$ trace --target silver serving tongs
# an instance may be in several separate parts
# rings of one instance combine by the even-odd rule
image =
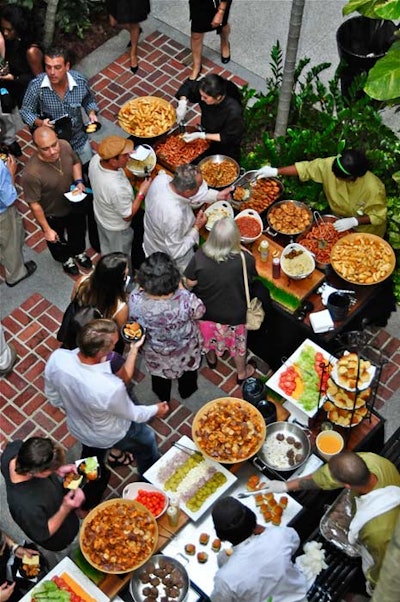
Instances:
[[[190,448],[179,442],[174,442],[173,445],[178,448],[178,449],[187,453],[191,455],[195,453],[202,455],[201,452],[195,449]]]

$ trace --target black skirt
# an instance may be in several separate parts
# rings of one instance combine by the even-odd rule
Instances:
[[[219,5],[219,0],[189,0],[191,27],[191,32],[202,33],[214,30],[219,33],[222,26],[226,25],[228,21],[231,4],[231,1],[228,2],[224,15],[221,27],[216,28],[212,27],[211,24]]]
[[[119,24],[132,23],[138,23],[146,20],[148,15],[150,12],[150,0],[107,0],[106,3],[108,13],[114,17]]]

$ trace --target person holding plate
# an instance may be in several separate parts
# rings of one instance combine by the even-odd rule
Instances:
[[[85,252],[86,244],[86,215],[73,212],[72,203],[64,196],[73,185],[81,192],[85,192],[85,187],[82,177],[82,165],[77,155],[66,140],[59,140],[53,129],[46,126],[40,126],[34,131],[33,138],[36,150],[27,163],[22,175],[22,185],[26,201],[29,205],[35,219],[43,232],[49,251],[55,260],[62,263],[64,271],[71,275],[79,275],[79,270],[76,264],[85,269],[92,269],[92,262]]]

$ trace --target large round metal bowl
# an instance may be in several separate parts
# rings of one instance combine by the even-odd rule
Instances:
[[[261,235],[263,230],[263,225],[262,221],[258,212],[253,209],[245,209],[238,214],[235,218],[236,223],[240,218],[247,217],[253,219],[259,225],[259,230],[257,235],[252,237],[243,236],[241,232],[241,241],[245,244],[249,244],[256,241]]]
[[[301,245],[297,243],[291,243],[285,247],[280,258],[281,269],[288,277],[294,280],[300,280],[306,278],[311,275],[315,268],[315,259],[311,252]],[[298,265],[298,261],[301,261],[304,265],[304,271],[299,271]],[[289,258],[291,254],[297,254],[297,256],[292,259]]]
[[[274,203],[270,206],[267,212],[267,221],[269,226],[272,230],[272,235],[281,234],[289,236],[297,236],[305,231],[311,225],[313,218],[310,208],[304,203],[293,200],[282,200]]]
[[[331,249],[337,240],[349,233],[347,232],[341,233],[337,232],[332,228],[327,229],[326,224],[332,225],[339,219],[333,215],[326,214],[315,217],[315,221],[301,234],[297,237],[296,242],[303,245],[314,255],[317,268],[321,270],[328,270],[330,267],[330,255]]]
[[[208,402],[195,415],[192,426],[192,438],[204,456],[212,460],[226,464],[232,464],[244,461],[255,455],[264,442],[266,430],[265,422],[260,412],[251,404],[241,399],[230,397],[225,397]]]
[[[181,563],[173,557],[167,556],[162,554],[158,554],[153,556],[139,569],[135,571],[131,578],[129,588],[130,593],[135,602],[143,602],[149,599],[143,594],[143,590],[146,586],[150,586],[149,582],[145,580],[150,574],[152,578],[156,577],[155,570],[158,573],[163,570],[165,571],[165,576],[159,578],[160,584],[156,587],[158,591],[159,599],[165,595],[166,586],[162,583],[162,579],[171,577],[171,579],[179,584],[177,595],[173,599],[177,602],[183,602],[186,598],[189,587],[189,577],[187,571]]]
[[[310,441],[304,429],[293,423],[279,421],[268,425],[265,442],[258,453],[258,457],[265,466],[272,470],[284,472],[297,470],[301,466],[307,461],[310,455],[311,449]],[[294,456],[298,454],[301,458],[294,459],[290,464],[290,459],[285,453],[286,448],[293,445],[295,453]],[[272,452],[277,445],[281,445],[283,452],[282,457],[279,457]],[[287,443],[288,437],[294,439],[295,443]],[[277,440],[277,436],[285,438],[281,441]]]
[[[158,529],[156,520],[148,509],[136,501],[124,499],[113,499],[101,503],[88,513],[82,524],[79,535],[80,547],[85,559],[93,566],[104,573],[119,574],[130,572],[143,565],[153,554],[158,542]]]
[[[172,127],[176,120],[176,113],[174,108],[171,103],[164,99],[156,96],[144,96],[136,98],[125,103],[121,108],[118,114],[118,123],[123,130],[131,135],[141,138],[153,138],[162,135]]]
[[[199,162],[198,166],[205,182],[212,188],[220,190],[230,186],[237,180],[240,170],[239,164],[232,158],[228,156],[220,154],[207,156]]]
[[[387,241],[376,235],[368,233],[355,233],[348,234],[336,242],[331,251],[331,264],[336,273],[344,280],[353,284],[366,286],[380,283],[387,279],[392,273],[396,264],[396,257],[394,251]]]

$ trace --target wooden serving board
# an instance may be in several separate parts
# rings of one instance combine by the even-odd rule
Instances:
[[[269,290],[273,300],[280,304],[290,312],[294,312],[305,298],[320,285],[325,278],[325,274],[317,269],[307,278],[300,280],[294,280],[285,275],[282,271],[279,279],[273,279],[272,274],[272,260],[274,256],[280,257],[284,247],[269,237],[263,235],[253,243],[251,250],[256,260],[256,268],[260,277]],[[267,262],[261,261],[260,254],[258,250],[260,244],[262,240],[267,240],[269,244],[269,252]]]

